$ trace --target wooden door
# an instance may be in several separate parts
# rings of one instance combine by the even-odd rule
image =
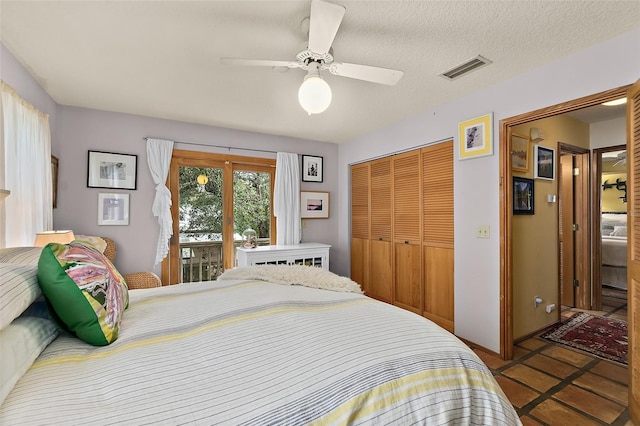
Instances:
[[[267,201],[269,214],[262,218],[260,227],[250,226],[258,230],[265,228],[267,235],[258,235],[274,245],[276,240],[275,219],[272,206],[275,172],[275,159],[247,157],[180,150],[173,150],[168,179],[172,202],[173,235],[169,243],[169,254],[162,264],[162,281],[164,285],[196,280],[213,280],[225,269],[233,269],[235,262],[234,228],[241,216],[242,222],[246,225],[248,215],[237,215],[234,211],[234,198],[241,199],[233,193],[237,188],[233,182],[238,173],[249,174],[257,173],[263,175],[269,183],[266,195],[252,198]],[[180,215],[181,199],[186,200],[184,205],[194,208],[191,222],[204,225],[198,229],[188,229],[192,225],[181,223]],[[199,170],[203,173],[206,180],[201,184],[190,173]],[[189,239],[195,235],[199,241],[181,241],[181,236]],[[192,265],[197,265],[197,275],[191,275],[195,270]],[[203,242],[201,236],[207,236],[209,241]],[[205,219],[195,222],[196,217]],[[239,229],[247,229],[244,225]]]
[[[560,278],[561,300],[562,305],[571,307],[575,307],[574,266],[574,233],[572,228],[574,223],[573,182],[573,156],[569,154],[560,156],[560,189],[559,187],[560,219],[559,239],[560,247]]]
[[[590,201],[589,185],[590,171],[590,155],[587,151],[573,154],[574,160],[574,168],[578,171],[574,173],[573,187],[574,197],[574,219],[577,226],[574,237],[574,265],[575,277],[578,284],[575,294],[575,303],[578,308],[583,309],[592,309],[591,298],[592,289],[591,278],[591,237],[589,213],[591,208]]]
[[[360,284],[365,294],[369,294],[370,290],[369,273],[370,255],[369,251],[370,229],[369,201],[370,197],[370,179],[369,172],[370,168],[368,163],[364,163],[351,166],[351,235],[352,239],[351,244],[351,279]]]
[[[451,332],[454,332],[454,207],[453,140],[421,149],[423,175],[422,180],[423,208],[423,237],[424,305],[423,315]]]
[[[370,219],[371,223],[370,240],[370,263],[369,274],[370,289],[369,296],[389,303],[393,302],[393,273],[391,240],[392,232],[391,214],[392,194],[391,179],[392,181],[391,159],[388,157],[370,162]]]
[[[423,294],[421,256],[422,195],[421,191],[422,173],[420,151],[417,150],[393,156],[393,220],[394,276],[394,304],[422,315],[423,309]]]
[[[629,410],[631,419],[636,425],[640,425],[640,79],[631,88],[627,95],[628,102],[627,111],[627,160],[628,226],[630,230],[628,240],[628,317],[629,351],[628,359],[629,363]]]

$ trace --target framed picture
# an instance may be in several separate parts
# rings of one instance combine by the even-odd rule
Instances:
[[[459,123],[458,135],[459,153],[458,158],[461,160],[491,155],[493,154],[492,131],[493,113],[472,119]]]
[[[534,162],[535,160],[534,177],[540,179],[555,180],[555,150],[551,148],[548,148],[537,145],[535,147]]]
[[[534,215],[534,180],[529,178],[513,177],[513,215]]]
[[[115,193],[98,193],[98,225],[129,225],[129,194]]]
[[[127,189],[135,190],[137,182],[137,155],[112,153],[96,151],[88,151],[88,176],[87,187],[104,188]]]
[[[328,191],[301,191],[301,218],[306,219],[318,219],[329,218],[330,196]]]
[[[307,182],[323,182],[323,157],[318,156],[302,155],[302,181]]]
[[[53,208],[57,208],[57,193],[58,171],[58,164],[59,162],[57,157],[51,155],[51,163],[52,185],[52,200]]]
[[[525,136],[516,133],[512,133],[511,140],[511,161],[512,171],[523,172],[527,172],[529,168],[528,169],[529,159],[529,139]]]

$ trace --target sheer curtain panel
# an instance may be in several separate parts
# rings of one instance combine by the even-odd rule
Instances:
[[[0,205],[0,247],[23,246],[33,246],[36,233],[53,228],[51,157],[51,139],[48,115],[40,111],[20,96],[9,86],[0,80],[0,115],[2,122],[2,129],[0,133],[0,164],[2,168],[0,179],[0,188],[7,189],[12,192]]]
[[[155,264],[156,266],[167,256],[169,249],[169,240],[173,234],[172,219],[170,208],[172,203],[170,191],[165,184],[169,171],[174,141],[147,138],[147,156],[149,168],[155,185],[155,196],[152,207],[152,214],[157,217],[160,229],[156,252]]]
[[[276,241],[278,245],[285,245],[298,244],[301,238],[300,225],[300,170],[298,156],[297,154],[278,152],[276,162],[275,184],[274,191],[274,216],[276,216],[277,237]]]

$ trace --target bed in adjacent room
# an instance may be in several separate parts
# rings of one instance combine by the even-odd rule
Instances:
[[[627,290],[627,217],[626,213],[603,213],[601,221],[601,249],[602,267],[601,280],[603,285],[623,290]]]
[[[465,344],[435,324],[415,314],[366,297],[352,281],[318,269],[301,266],[245,267],[216,281],[128,291],[129,306],[123,314],[117,339],[105,346],[93,346],[63,331],[51,338],[51,322],[38,317],[39,326],[24,324],[24,313],[0,332],[3,352],[8,340],[28,345],[13,326],[20,321],[20,329],[38,328],[29,339],[36,341],[36,358],[19,376],[0,407],[0,424],[249,424],[478,424],[505,425],[520,424],[516,413],[489,370]],[[10,265],[4,270],[18,269],[32,287],[34,265]]]

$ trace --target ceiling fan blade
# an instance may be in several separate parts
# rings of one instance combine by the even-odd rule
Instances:
[[[267,60],[248,59],[234,58],[221,58],[220,61],[224,64],[234,65],[249,66],[257,66],[278,67],[299,68],[299,63],[296,61],[289,61]]]
[[[369,66],[346,63],[338,63],[334,62],[329,67],[330,72],[335,75],[357,79],[387,85],[395,85],[403,75],[403,71],[389,69]]]
[[[310,16],[309,41],[308,48],[313,52],[319,54],[328,53],[341,23],[346,10],[343,6],[338,5],[319,0],[312,0]]]

